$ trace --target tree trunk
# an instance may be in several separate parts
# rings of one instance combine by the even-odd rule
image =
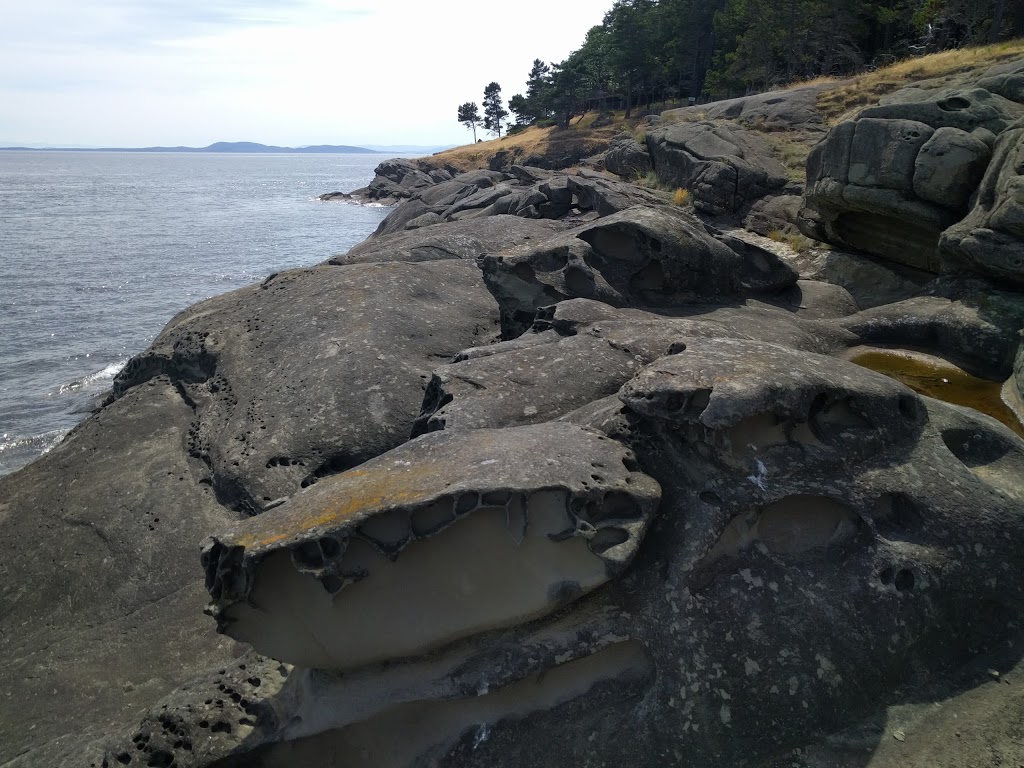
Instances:
[[[1005,7],[1005,0],[996,0],[992,20],[992,24],[989,35],[989,43],[994,43],[998,42],[1000,35]]]
[[[632,80],[628,76],[626,86],[626,100],[625,119],[630,119],[632,108]]]

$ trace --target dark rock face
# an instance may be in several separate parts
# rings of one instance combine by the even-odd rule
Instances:
[[[994,249],[1004,254],[1012,253],[1014,234],[990,229],[986,211],[998,206],[997,199],[1006,199],[1009,180],[998,181],[1001,170],[991,170],[970,215],[972,222],[962,222],[991,161],[997,134],[1008,133],[1005,141],[998,141],[1000,168],[1007,167],[1007,153],[1020,142],[1009,126],[1024,114],[1024,105],[981,88],[922,94],[910,88],[904,99],[897,94],[885,104],[863,110],[856,120],[839,124],[812,152],[807,165],[807,189],[801,227],[810,236],[933,273],[963,271],[1006,277],[1008,272],[984,257],[984,240],[995,237]],[[993,87],[1004,87],[1005,75],[991,80]],[[942,234],[956,223],[949,236]],[[973,248],[978,257],[968,255]]]
[[[739,243],[729,244],[713,237],[697,219],[672,209],[631,208],[519,252],[483,256],[479,262],[487,285],[501,306],[502,328],[506,338],[517,336],[530,325],[538,308],[569,298],[590,298],[615,306],[670,306],[682,303],[726,301],[752,295],[775,293],[796,283],[797,273],[772,254]]]
[[[1024,120],[1020,120],[1000,135],[994,150],[992,162],[978,190],[976,202],[967,216],[942,234],[939,249],[945,271],[954,272],[961,271],[976,272],[1018,285],[1024,284]]]
[[[375,170],[375,177],[367,187],[348,193],[332,192],[320,196],[321,200],[347,199],[380,203],[386,205],[394,205],[404,199],[412,197],[416,192],[453,178],[456,173],[453,169],[432,167],[426,162],[399,158],[395,158],[381,163]]]
[[[604,165],[607,170],[628,180],[632,180],[645,175],[653,168],[650,155],[646,147],[627,135],[625,138],[615,141],[612,146],[604,155]]]
[[[659,180],[666,184],[689,189],[695,208],[714,215],[736,212],[751,202],[785,186],[787,181],[784,167],[773,158],[770,150],[762,139],[749,131],[708,122],[674,124],[652,128],[647,135],[647,143]]]
[[[786,234],[799,234],[798,222],[800,211],[803,206],[803,200],[800,195],[792,194],[764,198],[754,203],[744,220],[744,228],[766,237],[770,232],[780,232]]]

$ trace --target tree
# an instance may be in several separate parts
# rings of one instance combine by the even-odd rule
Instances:
[[[491,82],[484,90],[483,107],[484,112],[483,121],[484,128],[500,137],[502,128],[502,123],[509,113],[504,107],[501,97],[501,86],[496,82]]]
[[[458,121],[463,124],[466,128],[473,130],[473,140],[475,145],[477,140],[476,129],[481,122],[478,106],[475,102],[467,102],[459,106],[458,111]]]

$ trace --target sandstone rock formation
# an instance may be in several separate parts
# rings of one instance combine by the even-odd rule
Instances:
[[[718,123],[697,122],[664,125],[651,129],[647,135],[647,143],[659,180],[669,185],[690,190],[694,206],[700,210],[714,215],[735,212],[751,202],[785,186],[787,182],[785,168],[776,160],[763,140],[751,132]]]
[[[906,93],[832,130],[811,158],[804,229],[917,270],[838,250],[798,255],[752,235],[721,230],[627,180],[637,147],[621,145],[621,177],[514,165],[460,174],[415,160],[385,163],[364,195],[398,203],[373,237],[320,266],[286,272],[184,311],[118,376],[110,399],[51,453],[0,483],[0,765],[193,768],[632,765],[773,766],[895,703],[919,701],[991,652],[1016,665],[1024,603],[1024,300],[1020,292],[1020,71],[1005,66],[971,90]],[[691,186],[697,211],[733,214],[786,181],[740,128],[664,121],[647,133],[655,172]],[[942,360],[927,383],[853,363],[865,352]],[[937,401],[953,368],[982,379],[1008,412],[1004,423],[984,413],[978,392]],[[804,93],[788,105],[771,95],[715,107],[759,122],[811,107]],[[750,218],[793,218],[795,197],[756,204]],[[857,746],[866,761],[884,731],[870,731]]]
[[[1024,101],[1016,101],[1015,74],[1001,73],[978,81],[989,86],[927,91],[912,87],[889,96],[883,104],[865,109],[855,119],[836,126],[812,152],[807,164],[807,183],[802,228],[811,237],[869,253],[928,272],[985,274],[1002,279],[1019,280],[1016,251],[1020,231],[1014,223],[1015,167]]]

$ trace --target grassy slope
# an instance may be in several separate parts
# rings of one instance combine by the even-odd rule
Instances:
[[[847,79],[823,78],[790,86],[825,85],[818,97],[818,108],[827,124],[832,125],[852,117],[862,108],[876,103],[882,96],[909,85],[918,84],[936,88],[961,86],[976,78],[993,65],[1016,59],[1024,60],[1024,38],[988,46],[948,51],[898,62],[893,65]],[[531,127],[516,135],[463,146],[435,154],[429,160],[433,166],[451,166],[463,171],[487,167],[491,159],[500,151],[510,152],[519,162],[533,155],[558,153],[560,149],[572,149],[582,144],[585,149],[583,156],[603,152],[614,136],[624,131],[637,133],[640,119],[626,120],[622,111],[614,113],[611,125],[593,129],[595,112],[575,119],[569,129]],[[820,133],[760,130],[757,125],[746,125],[748,129],[759,130],[795,181],[802,181],[806,158],[811,148],[821,137]]]

